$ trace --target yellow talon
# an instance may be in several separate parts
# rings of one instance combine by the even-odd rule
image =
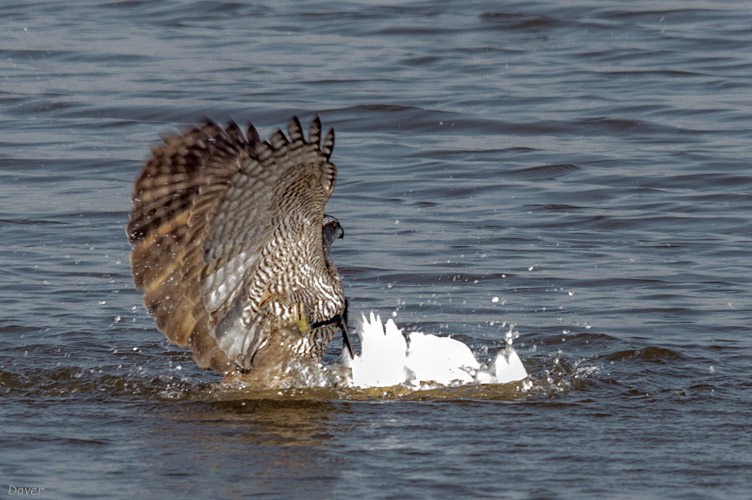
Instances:
[[[308,333],[311,331],[311,327],[307,319],[306,313],[302,303],[297,303],[295,306],[295,323],[301,333]]]

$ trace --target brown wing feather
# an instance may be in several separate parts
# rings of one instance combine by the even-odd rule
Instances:
[[[155,318],[158,328],[165,333],[170,341],[181,346],[191,345],[195,352],[202,352],[202,358],[198,363],[223,371],[230,367],[228,360],[208,335],[208,314],[201,314],[198,277],[203,267],[202,242],[208,229],[207,223],[213,209],[228,186],[228,180],[244,159],[249,157],[252,146],[238,132],[237,126],[231,125],[226,132],[213,123],[207,123],[200,129],[194,129],[181,136],[166,137],[163,144],[152,151],[152,156],[135,184],[134,205],[128,226],[129,241],[134,245],[131,260],[135,285],[145,293],[144,302],[149,312]]]
[[[146,306],[170,341],[182,346],[190,344],[198,363],[224,373],[230,368],[237,353],[228,354],[218,347],[215,329],[241,297],[240,292],[257,270],[259,251],[268,243],[281,219],[296,213],[320,225],[324,206],[332,192],[336,178],[336,168],[328,161],[334,142],[333,130],[325,137],[323,150],[319,146],[321,126],[317,117],[311,125],[311,142],[306,142],[299,121],[295,117],[288,126],[289,140],[279,131],[272,135],[269,142],[260,142],[256,130],[250,125],[246,138],[234,123],[224,129],[210,122],[181,136],[164,138],[164,144],[154,149],[151,158],[135,184],[134,205],[128,227],[129,240],[134,246],[131,259],[135,284],[143,292]],[[303,190],[293,189],[299,183],[307,183]],[[257,344],[260,339],[249,339]]]
[[[304,276],[304,255],[297,250],[312,244],[317,247],[305,255],[318,254],[324,260],[321,238],[324,205],[332,194],[336,177],[336,167],[328,161],[328,153],[321,150],[315,133],[316,142],[306,141],[299,121],[294,117],[288,125],[289,139],[279,130],[272,134],[268,142],[256,142],[252,161],[244,163],[233,175],[221,201],[218,205],[204,244],[204,264],[200,286],[203,305],[209,314],[209,329],[223,351],[238,365],[248,369],[257,350],[268,338],[270,328],[278,318],[268,302],[284,302],[291,307],[291,301],[311,302],[298,298],[297,284],[289,282],[289,272]],[[313,131],[321,127],[317,118],[311,125]],[[275,253],[275,263],[268,263],[269,252]],[[328,136],[333,144],[333,131]]]

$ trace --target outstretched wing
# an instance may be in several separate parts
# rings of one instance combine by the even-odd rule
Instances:
[[[235,123],[224,129],[210,122],[181,136],[168,137],[155,149],[135,184],[134,205],[128,226],[129,241],[134,245],[131,260],[135,285],[145,293],[144,303],[170,341],[181,346],[191,345],[197,363],[223,373],[231,369],[237,355],[217,343],[217,329],[259,269],[261,251],[273,244],[274,238],[281,238],[279,227],[292,223],[318,227],[318,243],[320,247],[323,209],[333,190],[336,179],[336,168],[329,160],[334,144],[334,135],[331,129],[321,145],[321,125],[318,117],[311,123],[308,142],[296,117],[288,125],[289,140],[279,129],[266,141],[261,141],[252,125],[244,136]],[[285,233],[286,245],[309,245],[310,232]],[[246,343],[258,343],[260,339],[247,339]]]

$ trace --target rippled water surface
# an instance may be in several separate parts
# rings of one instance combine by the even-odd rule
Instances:
[[[0,424],[0,489],[37,487],[49,498],[158,496],[266,497],[748,498],[752,485],[752,304],[750,260],[752,239],[752,11],[747,2],[475,2],[173,2],[9,1],[0,3],[3,37],[0,47]],[[335,388],[254,393],[219,388],[217,375],[199,369],[184,350],[168,345],[145,311],[131,281],[125,230],[133,181],[159,135],[184,128],[205,117],[254,123],[266,136],[295,113],[306,123],[316,114],[337,131],[338,186],[326,209],[341,220],[347,235],[333,250],[354,312],[374,310],[405,327],[459,338],[487,359],[500,349],[511,324],[521,335],[514,344],[530,373],[529,383],[423,391],[347,391]],[[326,359],[335,360],[340,345],[335,342]]]

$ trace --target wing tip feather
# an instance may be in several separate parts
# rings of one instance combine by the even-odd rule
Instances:
[[[328,132],[325,138],[321,149],[328,161],[331,156],[333,152],[335,141],[335,133],[332,127]]]

